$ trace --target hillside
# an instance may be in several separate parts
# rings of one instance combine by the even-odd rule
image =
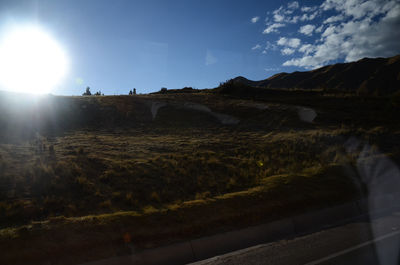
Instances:
[[[92,260],[131,253],[131,249],[140,250],[257,224],[331,206],[366,196],[378,187],[381,192],[394,192],[400,184],[398,180],[364,179],[358,168],[373,165],[378,157],[386,157],[398,163],[400,159],[398,144],[400,136],[399,102],[389,97],[365,98],[293,91],[265,89],[268,93],[260,96],[233,97],[209,91],[159,93],[150,95],[120,96],[84,96],[72,97],[27,95],[2,92],[0,98],[0,247],[3,251],[0,264],[42,264],[46,262],[57,264],[78,264]],[[238,85],[238,89],[248,89],[246,85]]]
[[[252,81],[240,76],[232,79],[232,82],[254,87],[270,89],[283,89],[320,90],[327,92],[340,92],[351,93],[361,95],[388,95],[392,94],[400,89],[400,55],[388,58],[365,58],[355,62],[347,63],[341,63],[325,66],[311,71],[287,73],[280,73],[261,81]]]

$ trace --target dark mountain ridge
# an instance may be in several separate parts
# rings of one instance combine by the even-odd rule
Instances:
[[[270,89],[307,90],[321,90],[325,92],[344,92],[362,95],[385,95],[392,94],[400,89],[400,55],[387,58],[364,58],[358,61],[349,63],[341,63],[325,66],[311,71],[287,73],[278,73],[264,80],[256,81],[249,80],[241,76],[235,78],[229,81],[238,84],[242,84],[247,86]]]

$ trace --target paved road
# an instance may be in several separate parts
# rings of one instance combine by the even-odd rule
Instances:
[[[308,235],[257,246],[219,256],[199,262],[192,263],[192,265],[223,265],[228,264],[239,265],[274,264],[272,265],[291,264],[301,264],[312,265],[321,264],[325,265],[330,264],[379,264],[386,265],[399,264],[400,238],[400,213],[396,212],[386,216],[377,218],[372,221],[358,221],[338,227],[332,228]]]

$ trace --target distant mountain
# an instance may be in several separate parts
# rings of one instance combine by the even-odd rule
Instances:
[[[400,89],[400,55],[388,58],[365,58],[355,62],[347,63],[341,63],[325,66],[311,71],[287,73],[280,73],[260,81],[255,81],[249,80],[240,76],[228,81],[237,85],[241,84],[246,86],[271,89],[284,89],[319,90],[337,92],[349,92],[364,95],[385,95],[394,93]]]

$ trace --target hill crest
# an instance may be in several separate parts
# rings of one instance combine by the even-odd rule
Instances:
[[[329,65],[309,71],[288,73],[278,73],[266,79],[258,81],[253,81],[241,76],[232,79],[231,81],[236,84],[241,84],[254,87],[272,89],[281,89],[322,90],[328,92],[332,91],[347,92],[362,95],[385,95],[392,94],[400,89],[400,55],[396,56],[387,58],[364,58],[354,62]]]

